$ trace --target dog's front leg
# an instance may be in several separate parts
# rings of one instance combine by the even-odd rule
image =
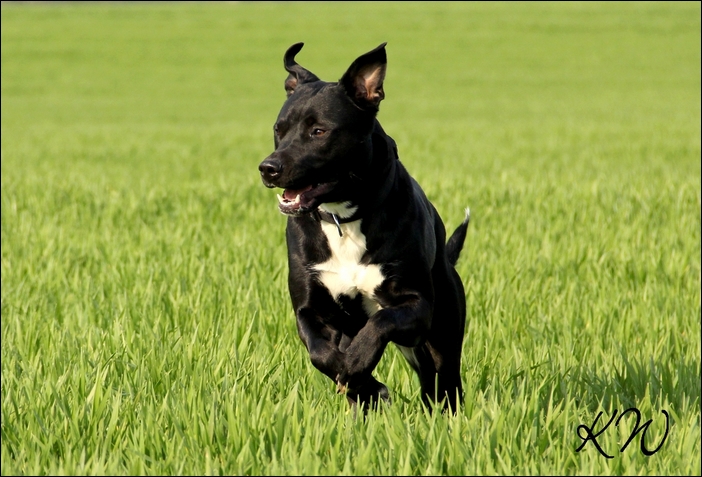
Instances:
[[[389,392],[386,386],[368,374],[361,383],[358,379],[356,385],[353,389],[348,389],[344,386],[339,385],[341,379],[348,374],[345,368],[346,364],[345,353],[339,350],[339,346],[343,340],[347,340],[340,331],[323,322],[311,308],[303,308],[297,314],[298,334],[306,347],[313,365],[337,384],[337,392],[346,394],[347,399],[352,408],[363,406],[365,410],[376,406],[380,400],[390,401]]]
[[[409,297],[401,305],[384,308],[375,313],[358,333],[345,351],[344,356],[345,360],[344,373],[337,378],[337,383],[340,389],[354,390],[362,387],[371,376],[372,372],[379,362],[388,343],[393,342],[402,346],[411,347],[416,346],[425,340],[431,325],[432,307],[430,301],[417,293]]]
[[[324,322],[315,312],[312,308],[304,307],[297,311],[297,323],[298,335],[307,348],[310,359],[314,367],[329,377],[332,381],[336,382],[339,375],[344,373],[345,362],[343,353],[339,349],[339,342],[341,338],[341,332],[333,328]]]

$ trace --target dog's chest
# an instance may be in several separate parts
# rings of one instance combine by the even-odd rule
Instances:
[[[322,229],[327,239],[331,252],[331,256],[327,261],[314,265],[313,269],[317,272],[319,281],[326,287],[333,298],[338,301],[341,295],[345,295],[353,299],[360,293],[362,297],[363,308],[369,316],[378,311],[381,307],[375,297],[375,289],[382,283],[384,279],[380,266],[375,264],[361,264],[361,259],[366,251],[366,238],[360,229],[360,220],[342,225],[343,236],[339,236],[337,225],[321,222]]]

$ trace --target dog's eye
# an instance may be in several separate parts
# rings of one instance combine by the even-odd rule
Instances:
[[[324,135],[328,131],[318,128],[313,128],[310,134],[311,136],[315,137],[319,137]]]

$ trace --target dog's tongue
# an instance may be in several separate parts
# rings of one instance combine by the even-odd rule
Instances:
[[[293,200],[299,195],[307,191],[312,189],[312,185],[310,185],[304,188],[295,190],[291,189],[285,189],[283,193],[283,198],[287,200]]]

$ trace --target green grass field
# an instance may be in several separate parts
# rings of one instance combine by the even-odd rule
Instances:
[[[19,5],[2,2],[1,122],[2,368],[1,474],[157,474],[412,475],[441,474],[700,475],[701,314],[700,3],[237,2],[210,4],[142,3]],[[376,374],[391,390],[393,405],[356,421],[329,380],[313,368],[297,335],[288,293],[283,219],[274,194],[261,184],[256,166],[272,151],[272,125],[284,99],[282,55],[298,40],[307,43],[297,61],[327,81],[336,81],[355,58],[387,40],[388,70],[379,120],[398,143],[401,160],[424,188],[451,230],[470,205],[472,221],[458,269],[465,283],[469,315],[463,351],[464,406],[455,417],[427,412],[420,403],[418,381],[396,348],[389,346]],[[639,448],[642,431],[620,452],[636,424],[631,415],[596,438],[609,460],[576,434],[581,423],[598,431],[613,414],[634,406],[649,424],[644,445],[659,452],[647,457]],[[664,410],[671,415],[665,441]]]

